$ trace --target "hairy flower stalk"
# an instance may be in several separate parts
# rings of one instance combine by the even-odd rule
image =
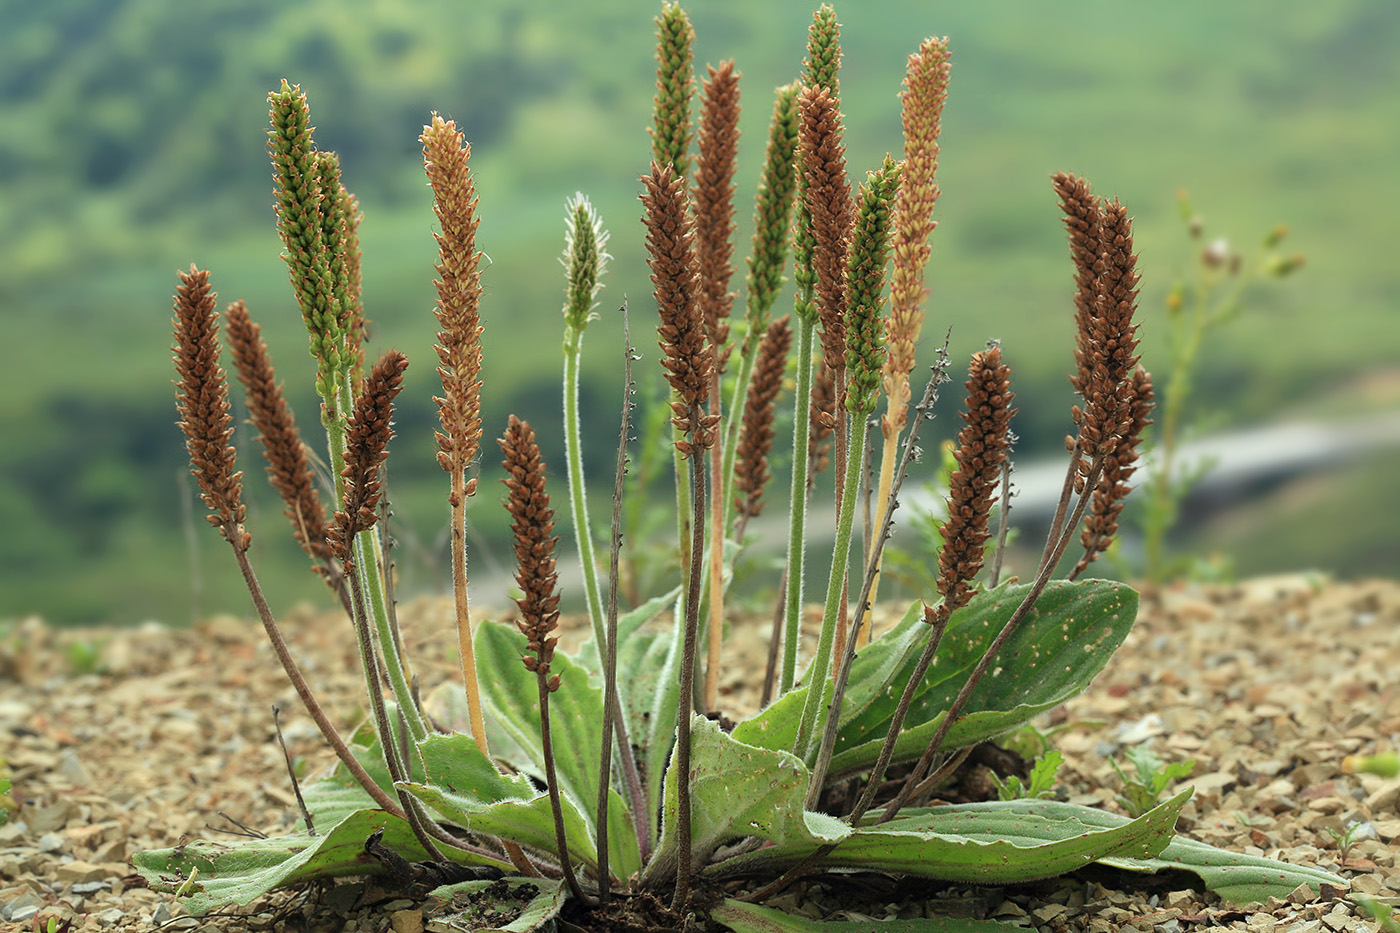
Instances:
[[[691,101],[694,93],[693,58],[692,49],[695,33],[687,15],[678,3],[668,2],[663,5],[661,15],[655,19],[658,39],[657,58],[657,92],[654,99],[654,121],[651,130],[654,161],[662,166],[669,166],[677,176],[688,176],[690,168],[690,147],[693,133],[691,123]]]
[[[211,513],[208,518],[231,545],[253,603],[279,661],[307,711],[330,746],[361,787],[385,810],[401,817],[405,811],[366,773],[328,718],[291,655],[247,555],[251,537],[241,524],[246,513],[241,500],[241,474],[234,473],[235,459],[226,379],[218,363],[219,349],[214,292],[209,288],[208,272],[191,266],[190,272],[180,272],[174,304],[175,361],[178,378],[176,392],[181,429],[186,435],[192,468]]]
[[[797,367],[794,400],[794,451],[790,492],[790,513],[784,582],[781,589],[783,648],[778,692],[788,692],[795,684],[800,638],[800,621],[804,575],[806,513],[812,461],[816,447],[811,438],[814,429],[820,433],[828,428],[819,417],[813,421],[814,370],[812,357],[819,314],[815,297],[817,277],[814,260],[816,242],[807,194],[806,174],[801,165],[801,95],[809,89],[824,88],[833,96],[838,93],[837,77],[840,63],[839,28],[833,9],[825,4],[815,14],[809,30],[803,87],[799,92],[799,162],[796,174],[793,245],[795,295],[794,312],[797,322]]]
[[[838,426],[849,412],[853,424],[860,426],[875,409],[885,353],[881,317],[886,261],[888,256],[890,216],[899,178],[898,166],[888,156],[880,171],[872,173],[861,191],[861,204],[850,249],[845,278],[849,288],[850,313],[845,328],[847,345],[843,356],[848,379],[844,400],[845,412],[837,412]],[[835,541],[819,641],[809,675],[808,690],[792,751],[805,759],[813,749],[820,725],[819,717],[830,698],[833,686],[829,679],[833,657],[844,656],[843,609],[860,470],[863,462],[865,430],[853,431],[843,484],[838,482],[839,507]],[[813,210],[817,230],[821,230],[820,209]]]
[[[654,165],[669,169],[681,182],[682,188],[690,170],[690,147],[694,133],[691,118],[691,101],[694,95],[693,54],[694,31],[688,17],[677,2],[665,2],[659,17],[654,20],[657,27],[657,92],[653,100],[653,126],[649,129],[652,139]],[[673,426],[672,436],[677,445],[673,450],[677,525],[677,547],[680,565],[687,566],[691,558],[690,549],[692,504],[686,466],[679,444],[683,439],[683,430]]]
[[[344,496],[346,421],[358,383],[354,374],[360,364],[360,347],[351,345],[351,267],[345,256],[356,239],[343,235],[350,218],[345,213],[337,162],[314,148],[306,96],[283,81],[279,90],[269,94],[271,128],[267,147],[272,160],[277,217],[293,287],[309,336],[311,356],[317,361],[316,389],[322,400],[322,423],[327,433],[328,459],[338,499]],[[397,698],[415,738],[426,737],[426,729],[406,687],[413,676],[397,647],[381,575],[381,545],[376,535],[369,535],[354,544],[360,577]]]
[[[753,249],[747,260],[745,336],[740,350],[729,408],[731,415],[725,432],[722,473],[725,480],[724,501],[732,506],[738,502],[732,498],[736,477],[735,462],[747,414],[746,402],[772,307],[784,283],[783,273],[790,241],[790,226],[796,181],[797,110],[796,100],[800,85],[790,84],[777,89],[764,162],[755,199]]]
[[[907,712],[933,658],[952,613],[967,603],[973,593],[973,581],[983,565],[992,507],[997,497],[1002,467],[1009,453],[1009,422],[1016,411],[1011,407],[1010,368],[1003,362],[999,346],[994,345],[973,355],[966,387],[968,394],[955,456],[957,465],[950,484],[947,518],[940,531],[945,543],[939,554],[938,591],[943,598],[935,607],[924,607],[924,621],[930,625],[930,636],[900,699],[871,777],[851,816],[854,825],[867,810],[883,778]],[[931,747],[935,751],[959,710],[949,709]]]
[[[951,66],[947,37],[925,39],[918,52],[910,56],[901,98],[904,145],[901,180],[894,207],[888,350],[883,372],[883,385],[888,404],[880,425],[883,442],[874,514],[881,514],[890,494],[895,462],[899,455],[899,436],[907,424],[910,395],[909,375],[915,365],[915,350],[923,322],[924,276],[931,250],[929,239],[936,225],[932,215],[940,192],[936,181],[942,111],[945,103]],[[866,644],[872,635],[868,607],[860,641]],[[878,595],[879,577],[877,573],[869,601],[873,605]],[[871,529],[872,536],[879,533],[878,527]],[[873,536],[869,548],[875,550]]]
[[[319,564],[317,570],[333,589],[341,592],[339,571],[326,540],[327,522],[324,506],[316,490],[315,478],[290,407],[285,399],[257,324],[253,322],[244,302],[235,300],[226,310],[229,343],[250,416],[263,446],[270,482],[280,496],[295,539],[304,552]]]
[[[1132,486],[1127,484],[1136,471],[1137,449],[1147,426],[1153,423],[1150,418],[1154,403],[1154,390],[1151,375],[1139,364],[1132,375],[1130,404],[1131,424],[1111,454],[1105,458],[1103,470],[1086,518],[1080,542],[1086,551],[1066,578],[1074,580],[1110,546],[1118,530],[1118,520]]]
[[[466,553],[466,499],[475,493],[476,478],[468,479],[465,472],[476,459],[482,432],[480,416],[481,327],[480,322],[480,252],[476,249],[477,199],[469,166],[470,146],[453,123],[435,114],[420,136],[426,173],[434,195],[434,209],[441,230],[435,236],[439,249],[436,316],[441,328],[437,335],[438,372],[443,385],[443,397],[436,398],[442,430],[436,434],[439,464],[449,475],[453,591],[460,655],[472,734],[483,754],[489,754],[480,697],[472,637]]]
[[[705,335],[699,304],[693,224],[689,212],[683,179],[653,161],[650,174],[643,176],[648,258],[660,320],[658,331],[663,367],[672,390],[672,425],[679,436],[674,445],[679,456],[689,461],[691,504],[691,537],[685,591],[684,631],[677,716],[676,774],[689,775],[691,719],[693,706],[705,517],[704,452],[715,443],[717,416],[703,413],[713,377],[713,353]],[[674,900],[675,910],[688,904],[692,884],[690,791],[688,779],[677,783],[679,862]]]
[[[566,232],[564,252],[561,259],[567,275],[566,301],[563,310],[565,322],[563,396],[564,432],[571,507],[576,545],[578,551],[594,640],[600,652],[609,644],[603,630],[604,613],[588,513],[579,420],[579,379],[583,334],[592,319],[602,276],[611,257],[605,250],[609,237],[594,206],[583,193],[576,193],[566,204]]]
[[[792,338],[789,315],[770,322],[766,329],[745,404],[741,438],[738,445],[734,484],[738,493],[734,505],[737,515],[734,532],[735,539],[741,541],[748,521],[762,513],[763,493],[769,479],[769,459],[774,439],[775,401],[781,389]]]
[[[553,536],[554,515],[545,486],[544,464],[531,425],[511,415],[505,435],[498,440],[507,477],[502,480],[508,491],[507,509],[511,517],[517,568],[516,581],[523,595],[515,600],[521,616],[516,625],[527,639],[526,654],[522,659],[525,668],[536,675],[541,723],[542,749],[561,869],[574,897],[585,903],[591,902],[581,889],[570,860],[554,759],[548,697],[561,686],[559,675],[550,675],[550,666],[558,638],[552,635],[559,618],[556,565],[553,551],[559,538]]]
[[[734,243],[734,175],[738,141],[739,98],[738,75],[731,60],[716,69],[712,65],[703,86],[703,98],[694,189],[695,240],[699,271],[701,314],[713,358],[715,378],[711,379],[708,407],[711,416],[721,417],[720,379],[731,351],[728,321],[736,293],[729,291]],[[723,562],[727,478],[723,466],[723,445],[716,443],[710,448],[710,546],[708,644],[703,693],[704,708],[708,711],[716,709],[724,611]]]
[[[383,491],[383,462],[388,457],[387,445],[392,435],[393,402],[401,390],[408,359],[400,351],[390,350],[376,363],[364,381],[347,422],[343,497],[331,522],[327,540],[344,569],[349,586],[362,667],[381,748],[390,778],[396,784],[410,778],[406,748],[394,739],[395,734],[379,683],[381,659],[378,655],[362,561],[371,555],[361,545],[378,520]],[[400,722],[412,729],[412,717],[419,716],[419,727],[426,733],[399,664],[395,663],[395,645],[390,631],[379,632],[379,650],[384,653],[383,663],[398,701]],[[403,789],[397,790],[401,804],[418,841],[434,859],[442,857],[427,830],[427,818],[420,803]]]

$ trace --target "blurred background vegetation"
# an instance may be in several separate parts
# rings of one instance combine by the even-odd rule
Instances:
[[[432,219],[416,136],[434,109],[458,121],[472,143],[485,253],[485,429],[492,438],[512,410],[534,421],[551,462],[562,465],[557,429],[563,201],[577,189],[591,194],[613,234],[604,309],[631,297],[636,343],[654,361],[636,182],[649,156],[654,4],[539,0],[202,0],[52,0],[0,5],[0,618],[34,612],[60,623],[183,621],[195,613],[248,610],[235,573],[192,499],[170,393],[169,316],[176,267],[207,266],[224,301],[242,296],[261,322],[307,432],[318,433],[303,333],[279,255],[265,151],[266,93],[284,77],[308,90],[319,147],[336,150],[364,211],[365,299],[377,346],[397,345],[413,358],[390,469],[407,589],[440,587],[443,476],[433,461]],[[1143,360],[1161,359],[1167,291],[1196,261],[1174,200],[1184,187],[1212,231],[1248,252],[1279,221],[1292,229],[1285,248],[1308,256],[1301,275],[1254,289],[1247,313],[1211,341],[1189,418],[1233,426],[1301,414],[1325,418],[1396,407],[1400,395],[1399,123],[1400,6],[1390,1],[1191,0],[1126,6],[1103,0],[1005,0],[994,7],[941,0],[844,4],[842,96],[853,172],[900,150],[898,93],[906,56],[926,34],[950,34],[956,63],[946,114],[925,345],[951,327],[955,362],[997,336],[1017,371],[1022,457],[1055,449],[1066,427],[1072,276],[1048,175],[1060,169],[1084,174],[1135,213],[1143,277]],[[1395,570],[1395,472],[1370,464],[1199,527],[1179,547],[1228,552],[1239,572],[1316,567],[1346,574]],[[746,255],[749,209],[774,88],[798,74],[811,8],[804,3],[696,0],[697,65],[734,57],[743,73],[740,257]],[[326,596],[285,538],[278,507],[264,492],[257,448],[245,442],[242,465],[256,491],[251,526],[274,605]],[[619,387],[619,319],[606,313],[587,338],[584,403],[594,476],[609,472]],[[495,446],[488,443],[473,519],[483,536],[500,539]],[[475,547],[476,567],[490,569],[491,548]]]

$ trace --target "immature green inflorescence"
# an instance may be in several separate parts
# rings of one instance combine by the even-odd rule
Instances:
[[[798,127],[797,102],[798,84],[788,84],[777,90],[767,149],[755,200],[753,246],[746,283],[748,292],[747,309],[749,332],[757,338],[767,325],[767,315],[783,285],[783,269],[785,262],[797,174],[795,167]]]
[[[677,3],[667,3],[656,21],[658,32],[658,47],[657,92],[655,100],[655,123],[652,129],[654,158],[658,164],[671,167],[678,176],[688,175],[690,164],[689,153],[692,135],[690,109],[694,88],[692,47],[695,34],[688,17]]]
[[[610,256],[604,251],[609,235],[603,228],[601,218],[589,199],[581,193],[577,193],[567,202],[566,234],[565,249],[561,261],[566,268],[568,281],[564,311],[566,327],[576,331],[583,331],[592,319],[597,293],[602,288],[600,280]]]
[[[310,337],[310,353],[318,363],[316,390],[331,408],[335,406],[337,376],[354,365],[354,355],[345,346],[345,326],[325,237],[320,189],[321,160],[314,148],[306,98],[299,88],[283,82],[279,91],[269,94],[271,126],[268,148],[273,163],[278,227],[284,242],[292,285]]]
[[[869,173],[867,183],[861,187],[861,202],[849,254],[847,275],[848,307],[846,362],[848,375],[847,410],[856,415],[867,414],[875,409],[881,383],[881,374],[885,356],[884,323],[880,314],[884,304],[885,271],[890,249],[889,235],[894,201],[900,178],[900,167],[887,155],[880,171]]]

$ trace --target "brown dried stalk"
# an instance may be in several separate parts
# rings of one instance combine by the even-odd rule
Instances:
[[[363,578],[377,576],[381,567],[356,565],[356,537],[378,523],[383,490],[383,466],[392,432],[393,402],[402,387],[402,378],[409,361],[400,351],[389,350],[373,366],[354,402],[346,426],[344,489],[341,505],[331,522],[327,539],[341,562],[350,588],[352,613],[368,695],[389,776],[396,786],[409,779],[408,753],[404,746],[392,740],[394,733],[379,680],[381,664],[390,666],[389,677],[400,700],[398,713],[405,728],[411,696],[405,683],[400,690],[392,638],[387,637],[381,642],[386,658],[378,655]],[[399,799],[415,837],[432,858],[441,859],[427,816],[420,802],[401,787],[397,787]],[[366,549],[371,562],[378,560],[377,550]]]
[[[393,433],[391,423],[394,399],[402,388],[403,374],[408,365],[407,356],[396,350],[388,350],[373,367],[354,405],[348,422],[344,472],[345,494],[328,530],[328,542],[348,572],[353,568],[353,542],[355,535],[372,527],[378,519],[378,507],[382,491],[381,466],[388,455],[387,444]]]
[[[549,695],[560,687],[560,675],[550,675],[550,665],[558,638],[551,634],[557,626],[559,614],[558,576],[553,552],[559,538],[553,536],[554,514],[546,488],[544,463],[530,425],[511,414],[505,435],[497,441],[504,455],[503,465],[508,475],[502,481],[509,491],[506,507],[511,516],[517,567],[516,581],[524,594],[515,601],[522,615],[516,626],[527,637],[527,654],[522,658],[525,668],[536,675],[540,708],[542,750],[562,872],[574,896],[589,904],[575,876],[569,854],[556,773],[549,713]]]
[[[1102,474],[1094,494],[1081,537],[1085,552],[1067,577],[1071,580],[1075,579],[1110,546],[1118,530],[1118,519],[1124,506],[1124,500],[1131,490],[1128,482],[1136,471],[1137,450],[1146,427],[1152,423],[1150,416],[1154,403],[1154,388],[1150,374],[1140,365],[1135,368],[1131,385],[1132,393],[1130,403],[1132,423],[1111,454],[1106,457]]]
[[[468,479],[465,473],[476,457],[482,432],[480,414],[481,328],[479,314],[480,295],[480,253],[474,244],[478,225],[476,193],[468,164],[471,148],[453,122],[434,114],[420,137],[426,172],[434,194],[434,209],[442,232],[434,235],[439,247],[436,315],[442,329],[437,335],[443,398],[436,398],[443,430],[437,434],[439,464],[449,473],[453,589],[459,648],[472,735],[483,754],[489,755],[473,648],[466,562],[466,499],[475,492],[476,478]]]
[[[748,520],[761,514],[763,506],[763,492],[769,479],[768,464],[774,438],[775,401],[781,389],[792,338],[788,315],[770,323],[763,337],[744,409],[744,423],[738,447],[735,475],[735,505],[737,517],[734,533],[735,540],[742,540]]]
[[[251,318],[244,302],[239,299],[226,308],[228,338],[238,377],[245,390],[245,401],[263,447],[270,482],[283,500],[285,514],[291,524],[293,535],[304,552],[322,564],[318,569],[334,589],[339,589],[339,573],[326,540],[327,524],[324,506],[315,486],[315,478],[290,407],[286,401],[258,326]]]

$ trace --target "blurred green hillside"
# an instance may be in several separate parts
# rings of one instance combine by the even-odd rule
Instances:
[[[170,392],[169,309],[176,267],[207,266],[223,300],[243,297],[262,324],[308,432],[316,429],[302,328],[279,257],[265,149],[266,95],[284,77],[308,90],[319,147],[340,152],[345,180],[364,208],[365,296],[377,346],[398,345],[413,359],[390,467],[408,588],[429,589],[445,511],[433,448],[432,221],[416,137],[434,109],[457,120],[471,140],[486,254],[484,423],[491,438],[512,410],[533,421],[556,463],[563,202],[575,189],[590,193],[613,233],[605,309],[630,296],[637,344],[653,359],[636,181],[649,156],[654,4],[496,0],[316,0],[295,4],[255,0],[52,0],[0,5],[0,563],[0,617],[37,611],[58,622],[185,620],[193,612],[246,611],[246,601],[186,482]],[[1260,287],[1247,314],[1207,352],[1198,409],[1239,423],[1331,397],[1329,389],[1399,363],[1400,125],[1400,6],[1389,0],[1179,2],[1128,5],[1099,0],[971,4],[940,0],[839,5],[845,54],[841,88],[853,172],[900,150],[898,93],[906,56],[926,34],[951,35],[955,65],[947,110],[926,333],[939,337],[951,325],[955,360],[997,336],[1017,370],[1022,451],[1053,446],[1064,431],[1072,277],[1048,174],[1075,170],[1134,211],[1142,260],[1144,363],[1153,367],[1166,288],[1193,260],[1173,199],[1185,187],[1215,235],[1233,235],[1244,248],[1280,221],[1309,264],[1286,288]],[[734,57],[743,73],[740,256],[774,87],[797,76],[812,8],[804,3],[694,0],[698,64]],[[607,472],[616,413],[620,322],[609,312],[588,334],[585,412],[595,418],[594,474]],[[254,505],[253,531],[274,603],[324,597],[284,538],[277,505],[264,495]],[[487,445],[476,519],[486,535],[499,527],[494,446]],[[260,491],[261,460],[248,443],[241,465]]]

